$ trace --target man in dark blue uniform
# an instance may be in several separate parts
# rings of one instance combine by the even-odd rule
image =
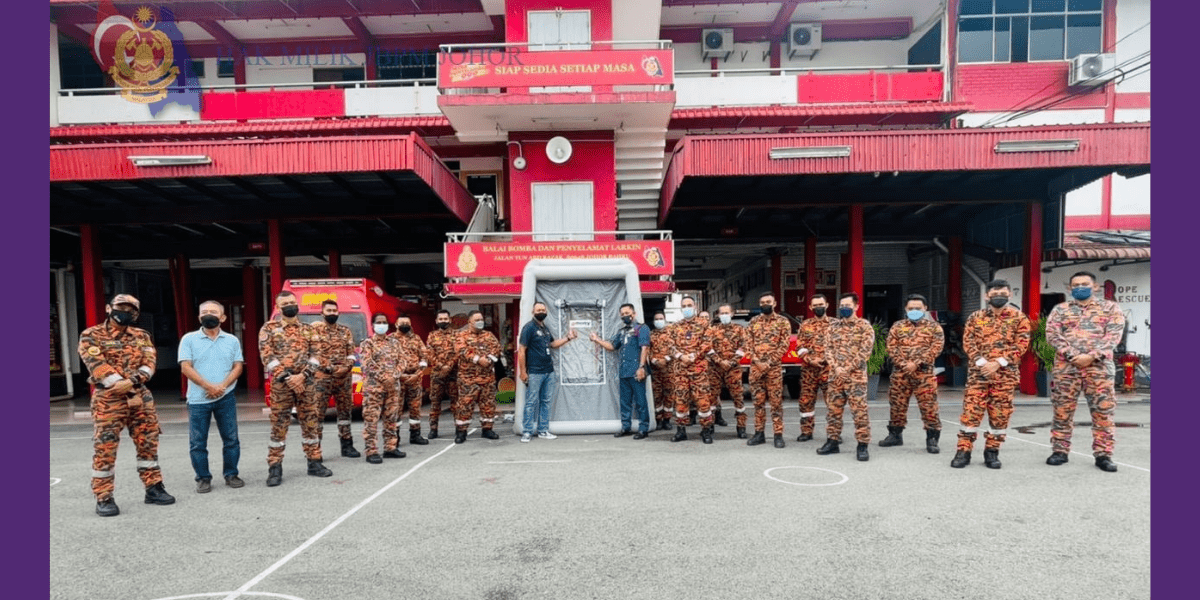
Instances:
[[[648,437],[649,419],[649,411],[646,403],[645,382],[650,344],[650,332],[648,327],[641,323],[636,323],[636,315],[633,305],[627,303],[620,306],[620,314],[625,326],[618,330],[610,341],[603,340],[593,332],[590,337],[592,341],[609,351],[620,351],[620,365],[619,369],[621,429],[614,437],[622,437],[631,433],[631,409],[636,409],[640,427],[633,438],[639,440]]]

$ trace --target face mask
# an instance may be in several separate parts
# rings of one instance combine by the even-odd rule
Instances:
[[[412,329],[410,325],[400,325],[402,326],[398,326],[398,330],[402,333],[408,334],[407,333],[411,332]]]
[[[113,310],[111,313],[111,317],[118,325],[125,326],[132,324],[135,320],[134,314],[132,312],[120,310]]]
[[[826,307],[817,307],[811,309],[816,317],[824,317],[826,313]]]
[[[439,329],[443,330],[447,329],[450,324],[451,323],[443,322],[439,322],[435,324]]]
[[[993,307],[997,308],[1001,308],[1008,304],[1009,298],[1008,296],[994,296],[989,298],[989,304]]]
[[[375,333],[381,335],[387,334],[388,329],[388,324],[376,323],[373,327]]]
[[[683,307],[682,310],[682,314],[685,319],[691,318],[695,315],[695,311],[694,307]]]
[[[283,316],[288,318],[292,318],[297,316],[299,312],[299,307],[295,305],[285,307],[281,308],[281,312]]]
[[[340,316],[336,314],[331,315],[323,315],[325,322],[331,325],[335,324]]]
[[[633,317],[631,316],[622,316],[622,320],[626,325],[630,325],[633,321]]]
[[[207,329],[215,329],[220,326],[220,321],[219,317],[211,315],[205,315],[200,318],[200,322],[202,326]]]
[[[721,314],[717,316],[719,317],[720,324],[730,324],[732,319],[732,315],[726,314]]]
[[[844,319],[850,317],[855,313],[855,309],[847,307],[839,307],[839,317]]]
[[[662,329],[666,327],[666,321],[661,319],[660,319],[654,321],[654,324],[657,329]]]
[[[774,309],[774,305],[761,305],[760,307],[762,314],[768,315],[773,314]]]
[[[473,324],[474,328],[480,330],[484,329],[486,323],[482,320],[478,321],[473,322]]]
[[[535,313],[534,316],[535,319],[540,322],[544,321],[547,317],[549,313]]]
[[[1078,287],[1071,290],[1072,297],[1077,300],[1083,301],[1091,298],[1093,289],[1090,287]]]
[[[906,314],[909,319],[913,321],[917,321],[921,319],[924,315],[924,311],[918,310],[909,310]]]

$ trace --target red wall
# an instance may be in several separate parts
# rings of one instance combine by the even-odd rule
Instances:
[[[546,141],[557,134],[553,132],[513,132],[509,139],[521,142],[527,165],[524,170],[509,168],[509,203],[511,210],[509,217],[512,231],[532,231],[532,183],[593,181],[595,231],[616,231],[615,150],[613,141],[594,141],[614,139],[612,131],[593,131],[588,132],[565,132],[558,134],[572,141],[572,157],[562,165],[551,162],[545,153]],[[508,146],[508,162],[519,155],[518,146],[514,144]]]
[[[1069,63],[1064,61],[1040,63],[965,64],[957,66],[954,100],[972,102],[976,111],[1006,111],[1051,99],[1057,99],[1067,96]],[[1103,86],[1084,93],[1068,101],[1055,105],[1054,109],[1102,108],[1107,104]]]
[[[527,42],[527,21],[525,13],[529,11],[553,10],[561,8],[563,10],[591,10],[592,40],[607,41],[612,39],[612,11],[611,0],[507,0],[505,13],[506,43]]]

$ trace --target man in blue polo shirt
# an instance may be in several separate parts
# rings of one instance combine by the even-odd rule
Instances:
[[[605,341],[593,332],[590,337],[592,341],[609,351],[620,351],[620,364],[619,369],[621,430],[613,437],[622,437],[631,433],[631,410],[635,410],[640,423],[638,432],[634,436],[635,441],[648,437],[649,419],[649,411],[646,403],[645,382],[649,350],[651,344],[649,328],[641,323],[637,323],[633,305],[626,303],[619,308],[624,327],[618,330],[610,341]]]
[[[239,488],[245,484],[238,476],[238,464],[240,449],[237,431],[236,399],[233,392],[237,380],[242,372],[244,360],[240,342],[234,335],[221,331],[220,326],[226,319],[223,304],[210,300],[200,304],[199,318],[202,326],[199,331],[188,332],[181,340],[177,357],[183,373],[188,379],[187,402],[189,417],[189,437],[191,462],[196,475],[198,494],[211,491],[211,473],[209,469],[207,443],[210,422],[214,417],[223,445],[223,476],[228,487]]]
[[[536,302],[533,307],[533,320],[526,323],[519,336],[518,357],[520,377],[525,386],[525,394],[521,443],[530,442],[534,434],[543,439],[553,439],[558,437],[548,431],[550,411],[550,401],[553,397],[557,383],[550,351],[559,347],[576,338],[576,333],[572,328],[564,338],[555,339],[544,322],[549,312],[544,303]]]

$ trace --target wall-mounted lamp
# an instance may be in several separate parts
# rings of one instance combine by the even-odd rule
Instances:
[[[784,147],[772,148],[769,152],[769,159],[792,159],[815,158],[835,158],[848,157],[851,155],[852,147],[847,145],[842,146],[823,146],[801,147]]]
[[[211,158],[206,155],[143,155],[141,156],[126,156],[135,166],[142,167],[169,166],[202,165],[212,164]]]
[[[512,164],[515,169],[520,170],[524,170],[527,164],[527,162],[523,155],[523,148],[520,141],[509,141],[506,145],[514,144],[518,146],[518,157],[514,158]]]
[[[1050,140],[1012,140],[998,141],[994,148],[994,153],[1009,153],[1055,151],[1077,151],[1081,141],[1077,139],[1052,139]]]

